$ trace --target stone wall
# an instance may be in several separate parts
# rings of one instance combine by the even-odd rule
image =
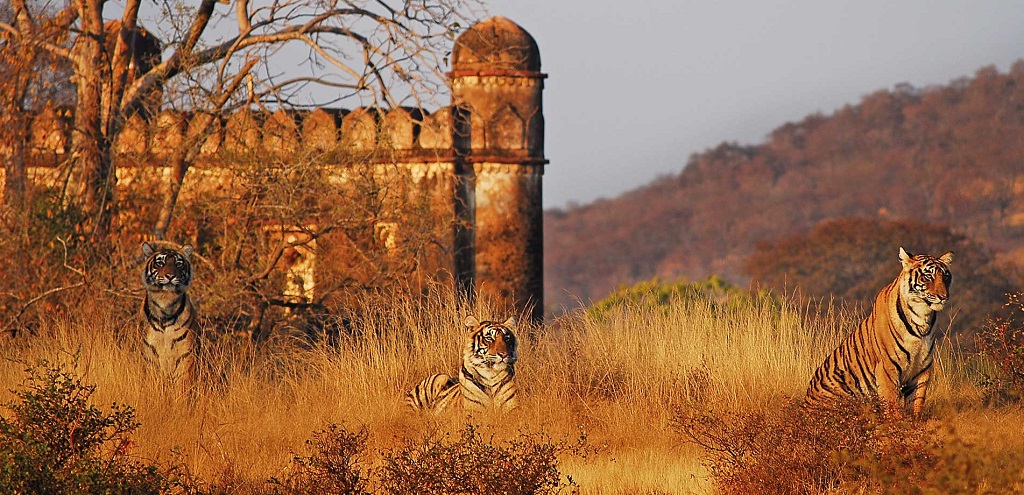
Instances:
[[[433,259],[424,261],[432,274],[449,273],[460,286],[489,291],[508,303],[508,308],[539,320],[543,314],[542,247],[542,192],[544,124],[541,100],[545,75],[540,73],[539,52],[531,36],[509,20],[495,17],[468,29],[456,42],[451,80],[452,105],[431,112],[413,108],[398,108],[385,111],[369,108],[262,112],[243,110],[226,115],[195,114],[171,110],[131,117],[113,142],[119,189],[142,184],[144,180],[166,181],[174,155],[186,149],[195,151],[182,191],[182,200],[199,199],[210,190],[225,189],[231,181],[228,164],[242,160],[272,166],[299,157],[312,157],[332,168],[327,181],[340,187],[367,173],[398,178],[405,183],[395,202],[421,194],[429,196],[436,228],[444,231]],[[66,176],[72,115],[69,109],[48,109],[34,116],[28,137],[26,163],[29,178],[37,184],[55,185]],[[346,267],[343,245],[320,238],[315,248],[292,252],[291,296],[308,299],[317,290],[311,279],[335,276]],[[399,219],[379,222],[371,234],[401,252],[394,240],[404,227]],[[296,237],[302,229],[286,229],[274,235]],[[0,154],[11,151],[0,143]]]

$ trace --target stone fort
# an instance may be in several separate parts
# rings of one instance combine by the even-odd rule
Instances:
[[[431,196],[442,245],[432,253],[431,274],[446,273],[457,287],[491,293],[510,307],[538,321],[543,317],[543,267],[542,178],[545,166],[542,97],[544,81],[538,47],[531,35],[507,18],[494,17],[470,27],[455,40],[449,75],[451,104],[431,112],[422,109],[400,108],[385,111],[369,108],[262,112],[243,110],[214,118],[213,131],[205,133],[180,194],[198,196],[218,177],[218,159],[243,152],[275,159],[308,150],[329,158],[337,171],[335,179],[341,182],[355,167],[400,169],[404,180]],[[190,137],[198,116],[171,110],[163,110],[144,117],[138,114],[128,121],[114,144],[119,189],[131,185],[134,167],[164,168],[157,176],[168,176],[167,156]],[[41,111],[32,121],[26,149],[26,166],[29,179],[35,183],[56,182],[69,150],[71,115],[67,109]],[[319,239],[296,248],[284,269],[289,271],[284,292],[292,297],[310,300],[316,296],[317,279],[326,267],[345,267],[339,258],[345,254],[325,248],[326,241]],[[391,247],[395,231],[401,232],[400,221],[378,225],[375,234]],[[296,229],[285,236],[302,236],[304,229]]]

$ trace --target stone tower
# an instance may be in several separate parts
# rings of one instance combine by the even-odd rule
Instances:
[[[357,187],[351,178],[367,178],[389,185],[371,225],[358,233],[322,232],[316,240],[286,253],[281,265],[285,299],[312,301],[339,279],[372,286],[380,270],[393,263],[418,284],[453,274],[459,289],[494,295],[498,303],[538,321],[543,317],[542,177],[545,165],[542,95],[544,81],[537,44],[526,31],[506,18],[496,17],[470,27],[455,42],[450,76],[451,104],[428,114],[422,109],[318,109],[308,112],[280,109],[270,114],[243,108],[223,115],[194,114],[145,106],[129,119],[113,144],[120,195],[144,197],[171,174],[171,154],[191,137],[202,141],[180,195],[182,203],[207,204],[234,196],[235,164],[251,159],[285,164],[293,155],[321,157],[329,167],[328,180],[340,188]],[[28,178],[40,184],[55,188],[61,179],[61,164],[69,153],[73,114],[50,109],[34,116],[26,144]],[[284,227],[270,221],[260,235],[297,242],[315,230],[320,221],[312,217]],[[140,71],[159,61],[159,41],[140,30],[133,34],[136,49],[133,67]],[[405,209],[410,198],[419,201],[422,192],[432,216],[426,226],[401,224],[419,212]],[[405,239],[428,239],[427,248],[403,251]],[[381,250],[377,259],[354,256],[351,247]],[[138,212],[121,209],[122,225],[138,224]],[[195,231],[178,233],[193,236],[193,244],[216,241]],[[0,161],[12,148],[0,142]],[[0,194],[6,179],[0,166]],[[196,136],[196,129],[208,129],[208,135]],[[347,193],[356,198],[362,193],[355,188]],[[118,26],[114,21],[107,26],[112,33]]]
[[[495,17],[472,26],[456,40],[452,56],[451,86],[455,119],[456,172],[459,184],[457,211],[464,221],[465,230],[456,232],[457,251],[468,252],[475,263],[455,267],[464,280],[472,281],[480,293],[491,293],[520,309],[532,306],[531,319],[539,322],[543,316],[543,268],[542,179],[545,164],[542,101],[543,82],[547,75],[542,73],[538,46],[532,36],[514,22],[502,17]]]

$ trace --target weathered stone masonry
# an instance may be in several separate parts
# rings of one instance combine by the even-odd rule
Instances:
[[[471,27],[455,41],[450,78],[452,105],[432,112],[400,108],[382,114],[370,109],[339,110],[323,109],[307,112],[278,111],[268,115],[241,110],[225,118],[163,110],[145,120],[139,115],[129,121],[115,143],[119,186],[132,183],[134,164],[159,164],[192,134],[202,119],[216,119],[215,132],[203,141],[200,156],[193,165],[188,181],[207,185],[218,182],[217,160],[220,155],[257,152],[280,158],[301,149],[321,151],[327,156],[349,157],[356,151],[372,157],[369,167],[400,167],[421,190],[425,185],[446,207],[437,209],[440,224],[455,225],[447,237],[451,245],[441,251],[451,258],[436,260],[436,265],[454,274],[457,285],[496,295],[520,312],[530,307],[533,320],[543,318],[542,178],[545,164],[542,96],[545,74],[541,73],[538,45],[526,31],[508,19],[495,17]],[[72,116],[68,110],[51,110],[36,116],[29,135],[28,179],[40,182],[54,182],[68,149]],[[288,290],[296,297],[310,298],[315,292],[314,276],[318,264],[344,265],[331,258],[340,254],[309,247],[297,254],[291,268],[296,274]],[[338,182],[351,172],[352,163],[338,163]],[[377,234],[385,238],[401,225],[381,225]]]

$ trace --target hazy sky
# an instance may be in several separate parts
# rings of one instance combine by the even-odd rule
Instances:
[[[613,196],[681,169],[690,155],[726,141],[760,143],[773,128],[815,112],[829,113],[872,92],[906,82],[918,87],[945,83],[962,76],[972,76],[981,66],[994,65],[1005,72],[1016,59],[1024,58],[1024,1],[876,0],[711,1],[651,0],[616,1],[572,0],[485,0],[491,14],[506,16],[530,31],[540,47],[542,70],[549,75],[544,94],[546,141],[545,207],[555,207]]]

